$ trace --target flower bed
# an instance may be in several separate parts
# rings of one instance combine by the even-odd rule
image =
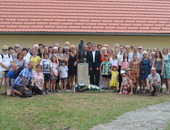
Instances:
[[[76,85],[75,86],[75,91],[79,92],[92,91],[100,91],[101,89],[101,88],[95,85],[90,85],[92,84],[88,85],[82,84],[78,84]]]

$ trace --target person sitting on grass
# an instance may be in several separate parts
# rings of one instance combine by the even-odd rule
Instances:
[[[111,89],[115,92],[117,92],[117,88],[119,85],[118,79],[119,77],[119,72],[117,70],[117,66],[112,66],[112,68],[110,70],[111,77],[110,84]]]
[[[159,95],[161,86],[161,80],[160,75],[156,72],[156,68],[154,67],[152,67],[151,70],[151,74],[148,76],[147,81],[147,88],[151,93],[152,96],[157,95]]]
[[[34,72],[33,70],[33,77],[34,85],[37,87],[35,92],[33,93],[37,94],[41,94],[39,95],[43,94],[44,84],[44,76],[42,72],[42,66],[38,64],[39,65],[36,65],[35,69],[36,68]]]
[[[61,90],[67,91],[66,90],[66,84],[68,76],[68,67],[66,66],[66,62],[62,61],[62,64],[59,69],[59,76],[61,80]]]
[[[110,76],[109,71],[112,65],[111,64],[109,60],[108,55],[104,55],[104,61],[101,63],[100,70],[102,77],[103,82],[102,80],[103,84],[103,88],[106,89],[110,89],[109,86],[109,80]]]
[[[7,95],[12,96],[14,96],[14,94],[18,94],[16,95],[20,94],[20,92],[16,90],[13,89],[14,83],[16,78],[15,75],[16,70],[17,72],[18,66],[16,63],[13,63],[12,66],[12,70],[9,71],[6,76],[7,77],[6,81],[8,92],[7,90]]]
[[[30,90],[34,87],[33,76],[33,72],[32,70],[34,66],[34,63],[30,62],[28,65],[28,67],[23,69],[20,73],[18,77],[16,79],[14,83],[13,89],[18,91],[21,93],[18,93],[18,96],[23,97],[31,97],[32,95],[31,91]]]
[[[128,94],[130,90],[130,84],[129,79],[127,75],[127,73],[122,73],[122,81],[120,90],[119,94],[123,94],[121,93],[125,94]]]

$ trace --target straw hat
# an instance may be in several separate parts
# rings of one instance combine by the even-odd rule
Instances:
[[[8,48],[7,44],[6,46],[5,44],[2,48],[2,50],[7,50]]]

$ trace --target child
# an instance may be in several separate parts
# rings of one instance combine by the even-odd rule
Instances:
[[[110,71],[111,76],[110,85],[114,92],[118,91],[117,90],[118,85],[119,85],[118,81],[119,73],[117,70],[117,66],[112,66],[111,70]]]
[[[57,56],[52,56],[51,60],[52,64],[51,80],[50,87],[51,92],[55,92],[56,90],[56,81],[58,77],[58,66],[59,66],[57,61],[58,61],[56,57]]]
[[[44,84],[44,88],[47,94],[50,93],[48,89],[49,82],[50,78],[50,74],[52,69],[52,64],[50,59],[49,58],[49,54],[48,53],[44,53],[43,56],[44,58],[41,60],[40,64],[42,67],[42,71],[44,75],[44,82],[45,80]]]
[[[130,69],[131,71],[133,84],[135,85],[137,91],[138,82],[139,74],[140,62],[137,57],[137,55],[133,55],[133,59],[130,63]]]
[[[121,93],[128,94],[130,86],[129,79],[126,73],[122,73],[122,81],[120,91],[120,92],[118,93],[123,94]]]
[[[59,69],[59,73],[61,81],[61,85],[62,85],[61,89],[63,90],[63,88],[66,92],[66,83],[68,76],[68,67],[66,66],[66,62],[63,61],[62,64]]]
[[[104,61],[101,63],[100,70],[102,77],[103,82],[102,80],[103,84],[103,88],[106,89],[108,88],[109,84],[109,77],[110,79],[109,71],[111,66],[112,66],[109,60],[108,55],[104,55]]]

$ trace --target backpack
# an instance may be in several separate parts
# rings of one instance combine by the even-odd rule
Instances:
[[[4,57],[3,52],[2,54],[1,52],[2,60]],[[8,54],[9,59],[10,57],[10,55]]]
[[[24,66],[22,66],[18,68],[14,73],[14,77],[17,78],[22,70],[24,69]]]

